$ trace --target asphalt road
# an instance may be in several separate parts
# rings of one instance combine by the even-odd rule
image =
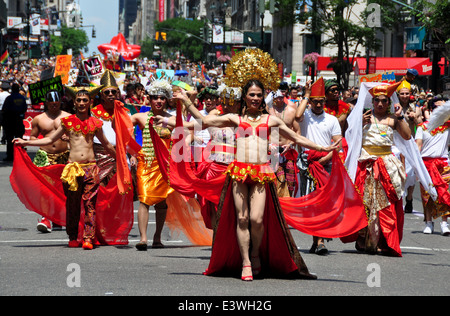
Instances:
[[[189,308],[189,304],[182,305],[185,296],[194,297],[200,301],[215,298],[223,299],[233,296],[270,297],[317,296],[401,296],[448,295],[448,285],[450,250],[450,238],[439,235],[439,222],[435,222],[436,232],[431,235],[422,235],[423,217],[419,191],[416,185],[413,214],[406,214],[402,246],[403,258],[396,258],[356,253],[353,244],[343,244],[339,239],[327,243],[330,252],[326,257],[308,253],[313,238],[293,229],[293,236],[310,271],[319,277],[313,281],[272,279],[268,278],[247,283],[237,278],[230,278],[203,276],[202,272],[207,268],[212,248],[194,246],[181,234],[171,234],[168,229],[163,232],[165,249],[150,249],[146,252],[139,252],[133,247],[139,240],[136,220],[129,237],[130,245],[121,247],[105,246],[89,251],[67,248],[67,236],[64,230],[44,235],[35,229],[40,216],[25,209],[12,190],[9,181],[12,164],[1,162],[5,154],[5,145],[0,145],[0,296],[7,296],[162,296],[177,297],[171,309]],[[154,214],[151,208],[149,236],[154,232]],[[216,308],[230,308],[230,305],[222,306]]]

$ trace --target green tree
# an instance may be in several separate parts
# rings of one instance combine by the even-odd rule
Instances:
[[[419,20],[426,29],[432,39],[440,42],[445,45],[445,49],[443,52],[446,58],[450,61],[450,21],[447,15],[450,11],[450,1],[437,1],[417,0],[414,4],[414,11]]]
[[[154,58],[153,57],[154,47],[156,43],[156,41],[155,40],[148,37],[146,37],[146,39],[140,43],[141,47],[141,53],[140,57],[142,58],[146,57],[150,59]]]
[[[376,36],[376,32],[395,27],[399,20],[399,16],[398,11],[390,0],[316,0],[312,1],[308,0],[282,0],[277,2],[279,13],[282,17],[282,23],[287,24],[292,24],[293,22],[304,23],[310,21],[309,26],[313,35],[319,36],[325,34],[330,35],[320,44],[326,46],[337,47],[338,52],[332,67],[340,83],[345,89],[348,88],[349,76],[353,69],[352,64],[347,62],[358,55],[358,50],[365,46],[366,50],[376,50],[380,48],[380,43]],[[367,25],[367,17],[370,12],[364,11],[360,17],[355,19],[355,6],[358,4],[368,4],[375,3],[380,4],[382,28],[374,28]],[[296,8],[293,10],[289,8]]]
[[[162,22],[157,22],[155,26],[156,31],[164,32],[167,34],[166,41],[158,42],[158,46],[160,46],[165,56],[174,58],[175,52],[179,51],[188,59],[194,61],[205,60],[205,52],[204,48],[205,42],[200,36],[200,29],[204,27],[205,25],[204,21],[194,20],[188,20],[181,18],[172,18],[174,19],[169,19]]]
[[[50,55],[54,56],[64,54],[66,53],[68,49],[72,49],[73,55],[78,56],[81,50],[87,47],[89,43],[89,39],[85,31],[83,30],[76,29],[63,26],[61,30],[61,36],[57,36],[51,35]]]

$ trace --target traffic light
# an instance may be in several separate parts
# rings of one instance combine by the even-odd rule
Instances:
[[[200,27],[199,30],[200,38],[204,39],[204,27]]]
[[[155,39],[157,42],[161,41],[165,41],[167,40],[167,36],[166,32],[161,32],[157,31],[155,34]]]
[[[92,38],[96,38],[96,31],[94,27],[92,30]]]

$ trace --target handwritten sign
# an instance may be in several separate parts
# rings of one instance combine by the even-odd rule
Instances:
[[[58,55],[56,61],[54,77],[56,77],[60,76],[63,84],[67,84],[69,80],[69,72],[71,68],[72,55]]]
[[[61,76],[60,76],[46,80],[37,82],[29,85],[29,92],[32,105],[37,105],[37,104],[45,102],[45,97],[48,91],[53,90],[57,90],[62,96],[64,92],[63,89],[63,85],[61,80]]]

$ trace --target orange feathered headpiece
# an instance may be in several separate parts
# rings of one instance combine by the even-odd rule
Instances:
[[[321,77],[311,85],[311,93],[310,98],[325,98],[325,83],[323,77]]]
[[[397,88],[401,83],[401,81],[391,85],[382,85],[376,86],[370,89],[369,92],[372,96],[373,97],[375,97],[381,95],[386,95],[387,97],[391,97],[394,92],[395,92]]]

